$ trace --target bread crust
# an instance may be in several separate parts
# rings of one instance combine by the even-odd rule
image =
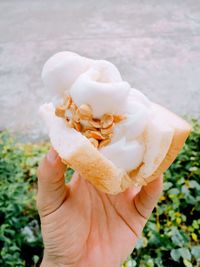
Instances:
[[[153,104],[160,108],[163,112],[167,112],[171,115],[169,116],[174,116],[181,124],[182,122],[182,128],[174,128],[174,133],[172,141],[168,151],[164,159],[157,169],[152,175],[147,178],[145,178],[146,182],[148,183],[152,181],[158,177],[164,172],[168,169],[175,159],[182,148],[192,129],[191,127],[186,121],[179,117],[175,114],[161,106],[157,104]]]
[[[86,179],[90,182],[98,189],[106,193],[114,194],[118,193],[122,191],[121,184],[121,180],[130,180],[129,176],[125,172],[118,168],[110,161],[103,156],[96,148],[91,145],[84,145],[78,148],[70,157],[68,161],[76,171],[77,171]]]

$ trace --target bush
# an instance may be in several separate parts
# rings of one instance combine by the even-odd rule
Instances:
[[[200,185],[199,181],[200,175],[200,126],[197,122],[193,121],[194,129],[182,151],[174,163],[165,174],[164,193],[160,200],[145,228],[143,237],[139,240],[136,247],[131,256],[123,266],[127,267],[131,266],[148,267],[156,266],[161,267],[180,267],[185,266],[187,267],[198,266],[200,262],[200,246],[198,241],[200,221],[199,217],[200,207],[199,203],[200,197]],[[49,148],[49,143],[33,144],[17,144],[6,131],[0,134],[0,222],[1,226],[0,231],[0,266],[4,267],[11,266],[39,266],[42,256],[43,247],[41,238],[39,217],[37,213],[35,204],[36,190],[36,171],[38,163]]]
[[[36,188],[36,170],[38,163],[42,156],[48,150],[48,145],[26,145],[16,144],[6,131],[0,134],[0,222],[1,226],[0,231],[0,249],[1,253],[0,262],[0,266],[33,266],[38,262],[42,255],[42,245],[41,236],[39,228],[39,217],[37,213],[35,204]]]

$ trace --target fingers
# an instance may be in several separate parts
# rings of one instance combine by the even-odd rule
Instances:
[[[40,216],[45,216],[49,214],[58,209],[69,194],[69,190],[65,183],[64,178],[65,166],[62,162],[56,151],[52,148],[49,152],[41,162],[38,169],[38,187],[37,204]]]
[[[162,192],[163,186],[163,176],[161,176],[159,177],[145,186],[142,187],[141,191],[137,194],[133,200],[134,201],[134,205],[137,211],[140,216],[147,220],[151,214],[154,208],[157,203]]]

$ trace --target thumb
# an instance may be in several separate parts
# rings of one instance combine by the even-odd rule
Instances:
[[[37,205],[40,216],[44,216],[48,215],[58,209],[62,204],[67,197],[69,193],[69,188],[65,184],[64,178],[65,166],[62,162],[56,151],[52,147],[48,153],[41,162],[38,169],[38,186]]]
[[[148,219],[152,212],[154,208],[157,203],[162,192],[163,186],[163,177],[162,175],[159,177],[145,186],[142,187],[141,191],[137,194],[133,200],[134,201],[134,205],[140,217],[141,217],[146,220],[143,221],[145,221]]]

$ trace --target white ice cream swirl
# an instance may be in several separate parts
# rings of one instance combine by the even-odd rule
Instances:
[[[106,113],[121,114],[126,115],[127,118],[121,122],[116,124],[114,130],[111,143],[99,150],[102,154],[110,160],[117,166],[129,172],[141,165],[144,159],[149,162],[153,159],[146,159],[146,152],[148,145],[148,133],[144,138],[144,133],[145,129],[151,131],[150,125],[154,119],[154,115],[152,114],[151,103],[146,96],[139,91],[130,87],[128,83],[122,80],[120,73],[114,65],[109,62],[102,60],[93,60],[85,58],[71,52],[60,52],[48,60],[44,66],[42,76],[45,85],[48,90],[52,90],[57,94],[70,94],[74,102],[79,106],[82,104],[89,104],[92,108],[94,117],[97,118]],[[172,133],[169,126],[169,137],[168,146],[170,143]],[[152,167],[148,167],[148,171],[152,172],[156,168],[152,164]],[[154,143],[156,151],[160,145],[159,141]],[[144,171],[145,174],[145,166]]]

